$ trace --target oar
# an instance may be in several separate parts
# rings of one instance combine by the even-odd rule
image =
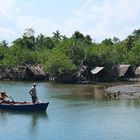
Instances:
[[[11,96],[8,97],[11,98],[12,101],[15,102]]]

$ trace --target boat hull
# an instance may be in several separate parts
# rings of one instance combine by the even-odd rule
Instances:
[[[44,102],[46,103],[34,103],[36,104],[30,103],[31,104],[27,103],[23,104],[22,102],[22,104],[18,103],[20,104],[12,103],[14,104],[9,104],[1,103],[0,105],[0,109],[9,110],[24,111],[46,111],[46,110],[48,106],[49,102]]]

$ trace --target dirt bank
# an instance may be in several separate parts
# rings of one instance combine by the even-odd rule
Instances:
[[[140,99],[140,84],[133,84],[131,85],[126,85],[116,86],[110,87],[105,90],[106,94],[107,97],[109,98],[124,99]]]

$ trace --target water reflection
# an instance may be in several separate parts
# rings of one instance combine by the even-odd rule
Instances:
[[[28,126],[30,130],[30,132],[33,132],[31,133],[35,132],[39,125],[39,122],[43,120],[47,120],[48,117],[47,112],[28,112],[12,111],[0,110],[0,122],[2,122],[4,124],[9,123],[7,122],[11,119],[13,122],[13,119],[15,124],[22,123],[22,124],[23,125],[21,126],[26,125],[27,121],[28,122]],[[18,120],[24,121],[22,122],[18,122],[20,121]],[[23,123],[24,123],[25,120],[25,124],[24,125]]]
[[[53,94],[52,92],[51,97],[59,99],[77,100],[84,100],[99,99],[103,99],[105,98],[104,94],[105,96],[104,92],[105,94],[105,86],[101,85],[58,85],[60,84],[56,85],[50,85],[49,88],[51,87],[52,89],[55,88],[56,91],[57,89],[57,95],[55,91]],[[61,92],[58,91],[61,89]],[[54,87],[52,86],[56,86]]]
[[[140,105],[140,100],[138,99],[134,100],[128,100],[127,99],[126,104],[128,107],[132,107],[137,108],[138,107],[139,109]]]
[[[49,100],[51,103],[48,114],[48,116],[46,112],[39,113],[41,112],[12,112],[0,110],[0,139],[15,139],[19,140],[21,139],[32,140],[30,139],[36,140],[40,139],[41,140],[47,139],[54,140],[61,140],[65,139],[70,140],[86,140],[86,139],[90,140],[94,139],[99,140],[103,139],[105,140],[118,139],[122,140],[127,139],[131,139],[135,138],[137,140],[139,139],[140,129],[139,131],[140,121],[140,100],[126,100],[104,99],[104,88],[115,85],[115,83],[104,84],[100,85],[74,85],[60,84],[40,83],[38,86],[38,92],[39,98],[45,100]],[[26,91],[29,87],[27,82],[25,85],[7,84],[2,83],[3,89],[6,89],[6,91],[10,91],[11,94],[14,99],[29,99]]]
[[[32,115],[31,119],[32,117],[31,121],[31,125],[29,126],[31,126],[31,130],[32,130],[38,127],[39,121],[40,120],[44,119],[43,120],[47,119],[48,116],[46,112],[40,112],[42,113],[37,113],[31,114],[30,112],[31,117]]]

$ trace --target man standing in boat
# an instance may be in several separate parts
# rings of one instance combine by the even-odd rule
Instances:
[[[38,98],[37,97],[36,87],[36,83],[33,83],[33,85],[30,91],[29,90],[29,94],[30,94],[32,99],[32,103],[36,103]]]

